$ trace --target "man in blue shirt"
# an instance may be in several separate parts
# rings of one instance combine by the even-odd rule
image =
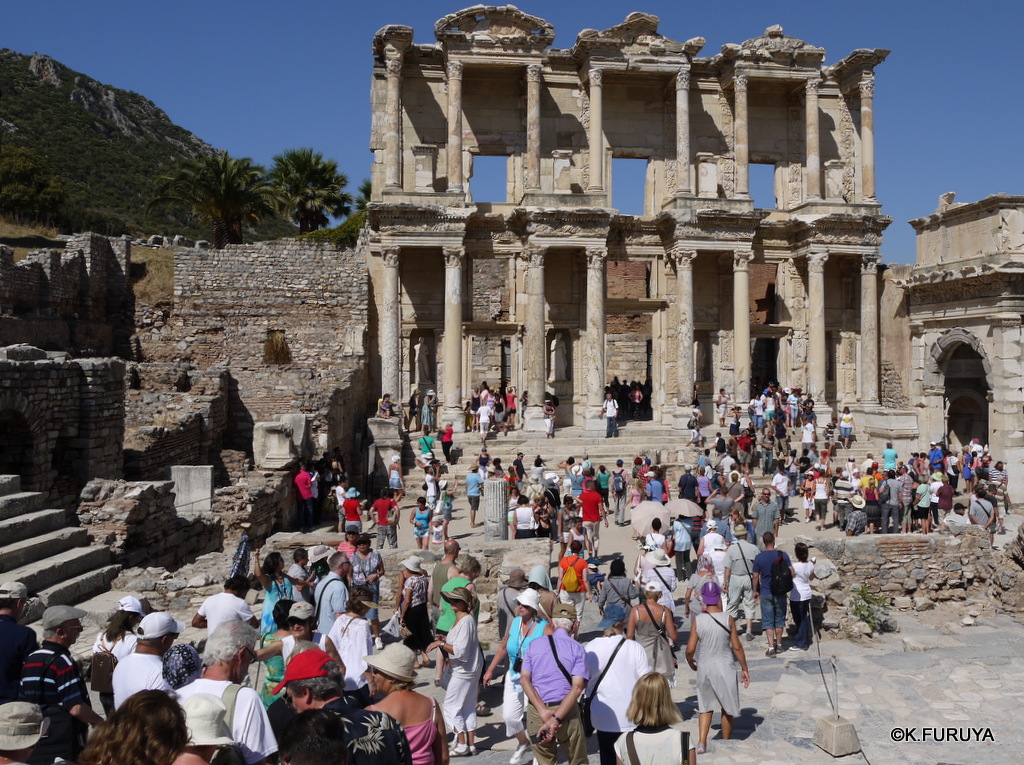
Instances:
[[[477,526],[475,518],[479,508],[483,480],[477,471],[470,471],[466,477],[466,491],[470,506],[470,511],[471,529]]]
[[[929,467],[931,472],[940,471],[944,471],[944,460],[945,456],[943,451],[935,441],[930,442],[929,461]]]
[[[897,468],[898,453],[893,447],[892,442],[886,442],[886,449],[882,452],[883,463],[884,470],[896,470]]]
[[[772,569],[781,555],[783,564],[790,569],[791,576],[796,576],[789,557],[785,552],[775,550],[775,534],[769,531],[762,535],[765,550],[757,555],[754,561],[753,572],[753,586],[755,598],[760,600],[762,619],[762,630],[768,641],[767,657],[776,657],[782,650],[782,634],[785,627],[788,593],[773,594],[771,590],[773,577]]]
[[[540,765],[557,765],[559,743],[570,765],[586,765],[588,761],[585,738],[577,701],[585,689],[589,679],[585,648],[570,636],[577,626],[576,609],[572,604],[558,603],[552,609],[550,625],[545,630],[545,636],[531,641],[524,658],[520,680],[524,691],[530,702],[527,717],[527,729],[531,738],[534,756]]]
[[[22,670],[26,658],[38,648],[35,632],[29,627],[17,624],[28,596],[28,589],[20,582],[8,582],[0,585],[0,703],[17,701]]]
[[[664,486],[657,473],[653,473],[647,484],[646,494],[649,500],[655,501],[660,503],[664,503]]]

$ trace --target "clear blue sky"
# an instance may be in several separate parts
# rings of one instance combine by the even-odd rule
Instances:
[[[266,163],[281,150],[309,145],[338,160],[353,190],[369,170],[369,95],[372,35],[387,23],[413,26],[417,43],[432,43],[435,20],[466,5],[457,2],[395,0],[368,4],[338,0],[184,0],[156,3],[145,0],[12,0],[4,5],[0,45],[25,53],[42,52],[102,82],[143,94],[167,112],[171,119],[219,148]],[[887,262],[910,262],[914,256],[914,236],[906,221],[933,212],[940,192],[957,191],[958,201],[973,201],[996,192],[1024,192],[1021,31],[1024,27],[1024,1],[954,2],[947,0],[856,0],[850,3],[745,1],[696,3],[662,0],[622,3],[609,0],[561,0],[547,3],[520,1],[519,8],[547,19],[557,30],[556,47],[571,47],[580,29],[612,27],[635,9],[659,15],[661,33],[678,41],[701,35],[708,39],[702,55],[713,55],[724,44],[758,36],[772,23],[782,23],[786,33],[827,49],[826,63],[833,63],[855,48],[889,48],[893,53],[878,69],[875,105],[878,198],[893,221],[882,248]]]

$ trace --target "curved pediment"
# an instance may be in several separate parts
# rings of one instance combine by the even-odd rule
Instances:
[[[641,12],[633,12],[628,15],[624,22],[604,30],[586,29],[580,32],[573,48],[573,53],[579,55],[602,49],[616,49],[627,55],[645,54],[650,55],[679,54],[685,53],[691,56],[696,55],[705,43],[704,38],[696,37],[684,43],[677,42],[658,33],[659,17],[655,15]]]
[[[440,43],[449,45],[490,47],[504,45],[542,49],[547,47],[554,41],[555,33],[553,25],[540,18],[521,11],[513,5],[497,6],[476,5],[445,16],[437,21],[434,28],[436,38]]]
[[[785,65],[819,66],[824,58],[826,49],[814,46],[798,38],[785,35],[782,26],[776,24],[767,28],[762,36],[749,39],[738,46],[725,46],[733,49],[733,52],[741,58],[757,62],[772,62]]]

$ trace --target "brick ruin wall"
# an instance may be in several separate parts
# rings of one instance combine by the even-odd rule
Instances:
[[[46,350],[64,351],[81,356],[128,356],[130,352],[128,341],[132,319],[132,299],[127,277],[131,262],[131,243],[129,238],[111,239],[86,232],[69,238],[63,251],[49,249],[29,254],[24,260],[14,263],[12,250],[0,245],[0,346],[17,343],[26,343]]]
[[[222,548],[223,530],[221,519],[214,513],[192,513],[175,511],[173,485],[170,481],[150,481],[128,482],[97,479],[90,482],[82,492],[77,514],[80,525],[87,529],[94,542],[107,545],[113,553],[117,562],[126,567],[178,567],[190,558]]]

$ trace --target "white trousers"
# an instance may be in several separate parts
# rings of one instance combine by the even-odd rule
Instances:
[[[515,682],[506,674],[504,682],[502,714],[507,736],[511,737],[525,730],[524,718],[525,708],[525,693],[519,684]]]
[[[476,708],[477,704],[479,679],[463,677],[453,674],[449,681],[444,700],[443,709],[443,716],[448,729],[456,733],[460,733],[476,730],[477,722]]]

